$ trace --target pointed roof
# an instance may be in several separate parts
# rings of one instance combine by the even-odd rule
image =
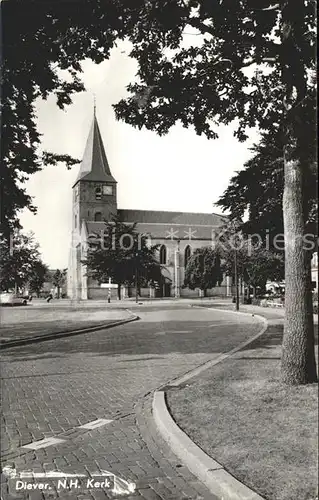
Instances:
[[[73,187],[76,185],[79,180],[83,180],[101,182],[116,182],[111,173],[105,152],[102,139],[99,128],[95,112],[95,109],[93,120],[87,141],[82,160],[79,173]]]

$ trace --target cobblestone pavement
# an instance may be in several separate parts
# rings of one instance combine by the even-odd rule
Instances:
[[[134,481],[137,486],[135,493],[124,498],[176,500],[204,500],[214,498],[191,473],[180,464],[157,433],[151,415],[152,391],[176,377],[232,348],[255,333],[261,327],[256,318],[236,315],[222,311],[192,308],[182,305],[143,308],[139,310],[140,321],[111,329],[7,350],[2,353],[1,375],[2,379],[2,422],[1,435],[2,465],[14,465],[17,471],[30,470],[34,472],[57,471],[88,475],[103,470],[107,470],[126,480]],[[17,493],[10,483],[4,481],[2,487],[2,500],[14,498],[75,498],[81,500],[110,498],[110,490],[104,488],[50,491],[22,491]],[[64,441],[36,450],[30,450],[20,447],[51,436]],[[93,430],[79,429],[80,426],[101,418],[113,421]]]
[[[6,341],[32,337],[59,332],[64,332],[93,326],[104,325],[120,320],[127,319],[132,315],[125,307],[109,308],[76,308],[56,307],[55,305],[51,307],[1,307],[0,311],[1,323],[1,329],[0,344],[5,345]]]

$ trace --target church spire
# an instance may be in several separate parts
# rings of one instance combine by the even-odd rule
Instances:
[[[74,185],[80,180],[83,180],[99,182],[110,182],[114,183],[116,182],[111,173],[105,152],[103,143],[98,124],[96,116],[96,108],[95,95],[94,98],[94,113],[91,127],[84,152],[82,161],[80,166],[80,170]]]

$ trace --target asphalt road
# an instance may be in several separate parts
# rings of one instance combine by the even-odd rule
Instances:
[[[86,475],[104,470],[110,471],[123,479],[133,481],[137,486],[136,493],[125,498],[138,498],[172,500],[195,500],[214,498],[178,461],[158,435],[151,416],[151,401],[152,391],[176,377],[234,347],[254,334],[261,326],[255,317],[239,316],[225,311],[191,308],[185,304],[180,305],[142,306],[139,310],[140,321],[111,329],[3,351],[1,367],[2,410],[1,447],[3,464],[13,465],[17,471],[31,470],[35,472],[60,471]],[[83,500],[114,497],[107,488],[84,489],[81,485],[78,489],[40,492],[21,490],[19,498],[75,498]],[[52,436],[62,441],[36,450],[29,450],[24,446]],[[12,481],[2,487],[3,499],[18,498]],[[78,428],[97,419],[112,420],[93,430]]]

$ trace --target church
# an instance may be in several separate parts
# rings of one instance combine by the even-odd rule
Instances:
[[[123,223],[137,223],[136,229],[140,233],[148,235],[151,239],[152,244],[159,244],[158,258],[162,268],[164,279],[159,289],[141,289],[141,295],[151,297],[197,297],[201,295],[201,290],[193,290],[183,287],[185,269],[188,261],[195,249],[211,245],[213,235],[225,222],[226,218],[218,214],[122,209],[117,206],[117,183],[112,174],[105,151],[95,111],[78,175],[72,188],[72,231],[67,284],[68,288],[67,293],[69,298],[77,300],[98,299],[106,299],[109,291],[105,284],[99,284],[89,276],[86,267],[82,262],[85,259],[90,235],[101,234],[105,226],[104,221],[112,220],[112,215],[119,215]],[[225,278],[221,286],[208,291],[208,295],[231,295],[229,279]],[[136,290],[129,287],[122,287],[122,298],[133,296]],[[112,289],[112,295],[116,296],[116,290]]]

